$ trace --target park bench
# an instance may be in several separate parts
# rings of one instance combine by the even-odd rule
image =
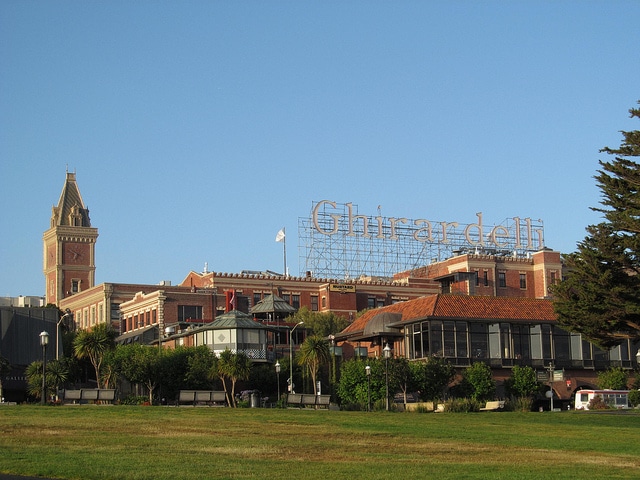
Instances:
[[[290,406],[299,408],[312,407],[319,407],[328,408],[330,404],[330,395],[299,394],[291,393],[287,395],[287,404]]]
[[[504,408],[504,401],[487,401],[485,405],[485,407],[480,408],[480,411],[496,411]]]
[[[63,395],[63,402],[66,403],[78,404],[85,403],[103,403],[107,402],[112,403],[115,399],[115,389],[106,389],[88,388],[86,389],[65,389]]]
[[[226,404],[226,393],[222,391],[194,390],[180,390],[178,400],[178,404],[190,404],[194,406],[198,405],[223,406]]]

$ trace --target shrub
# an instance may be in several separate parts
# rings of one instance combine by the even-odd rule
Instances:
[[[530,397],[515,397],[512,401],[508,402],[509,407],[512,411],[527,412],[531,412],[533,404],[533,399]],[[507,404],[505,404],[506,409]]]
[[[479,412],[484,403],[470,398],[462,398],[458,399],[453,399],[447,400],[444,404],[444,411],[447,412],[458,413]]]
[[[128,395],[121,400],[121,404],[124,405],[141,405],[147,401],[148,401],[148,397],[143,395],[144,396],[132,395]]]
[[[601,396],[597,394],[594,398],[589,401],[588,405],[588,409],[591,410],[603,410],[610,409],[611,407],[605,403]]]
[[[635,389],[637,390],[632,390],[630,391],[628,396],[629,404],[631,407],[635,407],[639,405],[640,405],[640,390]]]

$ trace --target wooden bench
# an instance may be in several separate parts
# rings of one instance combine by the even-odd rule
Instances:
[[[63,395],[63,402],[77,404],[81,403],[112,402],[115,400],[115,389],[65,389]]]
[[[180,390],[178,400],[178,404],[191,404],[195,406],[199,404],[205,404],[211,406],[224,406],[226,403],[226,392],[222,391],[194,390]]]
[[[504,401],[487,401],[485,405],[485,407],[480,408],[480,411],[496,411],[504,408]]]
[[[299,394],[287,394],[287,404],[294,407],[300,408],[304,408],[308,406],[328,408],[330,404],[330,395]]]

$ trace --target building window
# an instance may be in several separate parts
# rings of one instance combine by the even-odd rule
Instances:
[[[297,309],[301,308],[300,307],[300,295],[298,294],[293,294],[292,297],[292,306]]]
[[[282,299],[288,304],[290,304],[290,294],[287,293],[282,295]]]
[[[183,322],[189,320],[198,320],[202,319],[202,306],[182,305],[178,305],[178,321]]]
[[[380,308],[385,306],[385,300],[383,299],[378,299],[377,302],[377,308]]]
[[[80,280],[76,279],[72,279],[71,284],[71,292],[74,293],[74,294],[79,292],[80,290]]]
[[[316,295],[312,295],[310,298],[311,310],[314,311],[318,311],[318,296]]]
[[[489,285],[488,275],[488,271],[486,270],[484,270],[483,275],[483,282],[485,287]]]
[[[262,299],[261,293],[259,292],[254,292],[253,295],[253,302],[254,306],[258,304]]]
[[[327,307],[326,296],[322,296],[322,307],[323,309]]]
[[[480,280],[479,271],[477,270],[475,270],[475,285],[478,286],[480,285]]]
[[[375,297],[369,297],[368,299],[368,303],[367,308],[371,309],[375,308],[376,305],[376,301]]]
[[[498,286],[503,288],[506,287],[506,272],[498,272]]]
[[[525,289],[527,288],[526,275],[525,273],[520,273],[520,289]]]

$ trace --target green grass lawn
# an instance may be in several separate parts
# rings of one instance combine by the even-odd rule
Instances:
[[[640,478],[640,415],[633,413],[610,414],[581,412],[527,413],[494,412],[455,414],[319,411],[303,410],[102,406],[2,406],[0,410],[0,473],[7,473],[69,479],[232,479],[255,478],[280,479],[378,479],[453,478],[457,479]]]

